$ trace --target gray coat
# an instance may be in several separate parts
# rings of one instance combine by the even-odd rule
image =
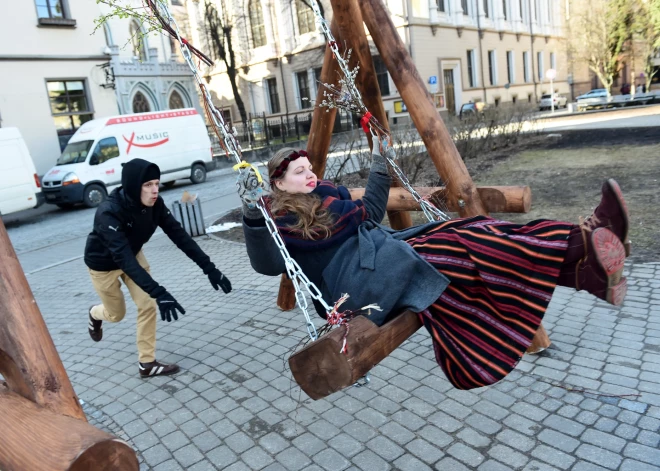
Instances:
[[[437,300],[449,283],[448,279],[415,252],[405,241],[422,234],[439,223],[433,222],[399,231],[377,224],[384,217],[389,189],[390,177],[376,172],[371,171],[363,200],[370,218],[361,224],[356,234],[337,247],[317,252],[290,251],[291,255],[299,264],[309,279],[319,287],[324,299],[330,306],[346,292],[351,297],[342,305],[342,309],[357,310],[369,304],[379,304],[383,312],[372,310],[369,319],[381,326],[389,317],[407,309],[419,313]],[[252,266],[259,274],[277,276],[286,271],[284,261],[267,228],[253,223],[247,224],[243,224],[248,255]],[[321,309],[319,314],[325,316]]]

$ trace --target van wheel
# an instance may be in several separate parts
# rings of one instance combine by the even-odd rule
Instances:
[[[176,181],[169,181],[171,182],[162,183],[163,187],[167,188],[171,188],[175,185]]]
[[[192,167],[190,180],[195,184],[199,184],[206,181],[206,169],[203,165],[199,164],[194,164]]]
[[[91,184],[85,188],[83,196],[83,202],[87,207],[92,208],[99,206],[106,199],[107,195],[105,190],[102,186],[95,184]]]

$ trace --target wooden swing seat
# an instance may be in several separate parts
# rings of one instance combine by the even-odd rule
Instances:
[[[346,331],[345,327],[340,326],[292,355],[289,359],[289,365],[296,382],[307,395],[315,401],[354,384],[423,325],[417,314],[411,311],[405,311],[380,327],[364,316],[358,316],[349,321],[350,328],[347,338],[347,353],[341,353],[344,335]]]

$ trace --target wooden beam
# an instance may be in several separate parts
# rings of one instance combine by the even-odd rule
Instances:
[[[406,47],[392,21],[389,13],[381,0],[361,0],[360,5],[363,19],[400,94],[435,166],[439,175],[446,184],[451,205],[460,208],[459,214],[463,217],[482,215],[487,213],[469,174],[444,123],[439,115],[434,103],[410,56]]]
[[[372,59],[359,5],[357,0],[331,0],[333,12],[333,22],[336,21],[339,28],[340,35],[342,42],[338,43],[352,49],[349,65],[352,71],[358,64],[360,68],[355,80],[356,85],[362,96],[363,102],[367,108],[386,130],[390,128],[382,101],[380,90]],[[412,226],[411,216],[405,212],[388,212],[389,225],[394,229],[402,229]],[[397,179],[392,179],[392,186],[397,187],[401,186]],[[371,147],[371,135],[367,134],[367,138]]]
[[[140,468],[136,454],[127,443],[94,427],[86,422],[52,412],[10,391],[0,384],[0,465],[3,471],[136,471]]]
[[[322,398],[353,384],[387,356],[420,328],[422,323],[417,314],[410,311],[406,311],[379,328],[365,316],[358,316],[350,321],[350,332],[347,338],[348,355],[338,353],[343,343],[345,327],[339,327],[289,357],[290,368],[296,382],[308,396],[314,400]]]
[[[324,99],[324,87],[318,85],[318,87],[309,136],[306,149],[310,157],[310,161],[318,178],[324,178],[328,150],[330,145],[337,112],[336,108],[329,109],[318,106]],[[325,50],[324,59],[319,80],[320,82],[329,84],[337,82],[339,75],[339,68],[330,48],[326,46]],[[341,41],[336,21],[333,19],[331,23],[331,32],[337,41]]]
[[[53,412],[86,421],[85,416],[43,319],[7,233],[0,217],[0,373],[4,378],[10,390]]]
[[[489,213],[527,213],[531,208],[531,190],[529,186],[502,186],[500,187],[478,187],[477,190],[481,199]],[[387,206],[388,211],[421,211],[420,207],[409,192],[402,188],[391,188],[389,195]],[[416,187],[415,190],[423,197],[429,197],[432,202],[438,200],[445,204],[447,211],[459,212],[460,208],[448,196],[448,190],[444,187]],[[361,199],[364,195],[365,188],[349,188],[352,199]]]

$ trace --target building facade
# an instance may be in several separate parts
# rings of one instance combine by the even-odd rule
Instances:
[[[143,27],[137,21],[113,19],[95,33],[95,21],[103,12],[103,5],[90,0],[25,0],[12,3],[12,14],[0,16],[0,127],[18,127],[25,140],[39,174],[46,172],[56,161],[69,139],[82,124],[91,119],[127,113],[199,106],[196,89],[189,70],[173,53],[169,40],[156,34],[143,38],[137,32]]]
[[[518,102],[536,103],[542,94],[550,92],[550,82],[545,74],[549,68],[557,71],[552,87],[557,93],[569,93],[562,1],[558,0],[386,0],[392,18],[440,112],[456,115],[464,102],[481,101],[497,106]],[[213,0],[218,11],[226,11],[231,18],[237,64],[237,85],[247,112],[275,117],[311,111],[317,90],[325,43],[317,29],[312,11],[304,0],[217,0]],[[392,124],[409,115],[376,49],[372,43],[372,54],[385,107]],[[234,120],[241,120],[223,62],[219,60],[217,66],[204,70],[212,94]],[[186,4],[193,42],[204,50],[212,50],[204,2],[187,0]],[[332,10],[328,1],[323,0],[325,19],[332,20]]]

